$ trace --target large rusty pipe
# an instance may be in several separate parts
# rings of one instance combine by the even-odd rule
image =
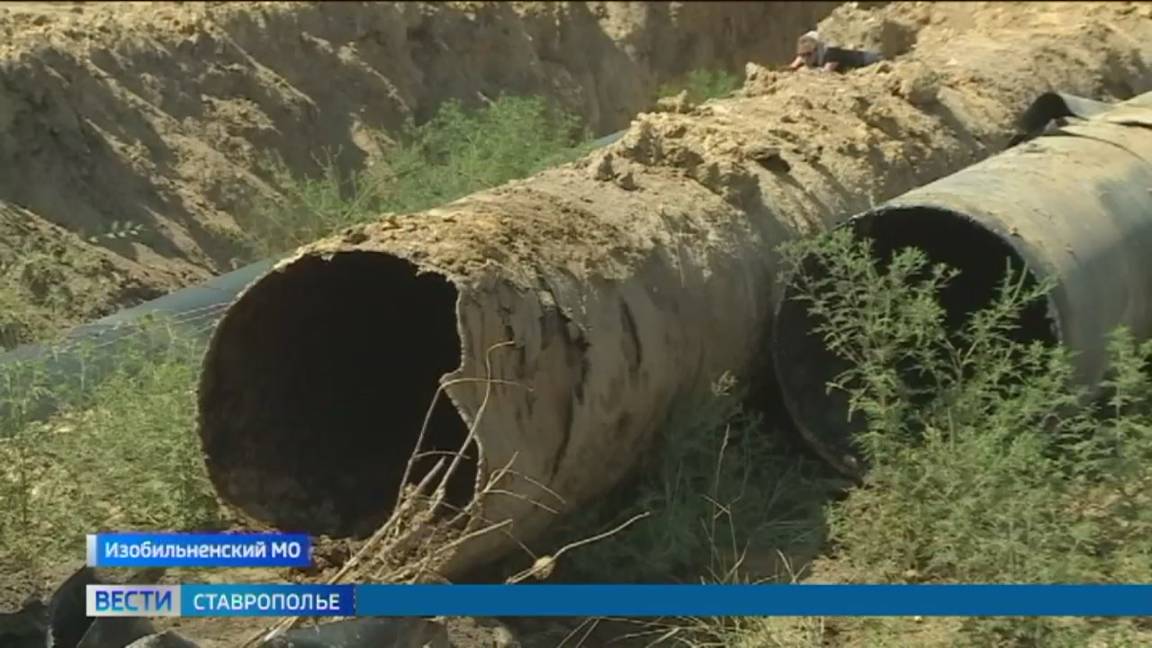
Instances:
[[[392,216],[302,249],[245,290],[220,322],[206,354],[200,387],[200,433],[211,478],[221,498],[259,520],[284,528],[341,535],[366,533],[390,513],[428,404],[442,380],[447,393],[432,417],[427,448],[453,449],[473,425],[479,446],[469,472],[456,485],[456,503],[472,500],[479,485],[510,464],[498,490],[478,501],[485,522],[512,521],[504,532],[479,535],[443,554],[438,573],[449,578],[535,537],[560,512],[587,502],[617,483],[644,456],[675,399],[706,387],[724,372],[745,376],[764,349],[775,291],[776,246],[786,238],[814,231],[973,162],[1006,145],[1028,100],[1053,89],[1094,97],[1117,85],[1147,89],[1149,24],[1102,7],[1060,34],[1014,27],[1001,34],[964,33],[950,40],[947,52],[923,47],[905,59],[845,75],[777,75],[762,69],[750,76],[745,96],[709,103],[687,114],[642,115],[621,141],[574,164],[415,216]],[[1056,56],[1065,63],[1035,74],[1036,61]],[[1101,38],[1116,29],[1148,38]]]
[[[1074,355],[1075,381],[1090,388],[1100,382],[1108,366],[1107,343],[1109,334],[1122,325],[1143,339],[1152,334],[1152,93],[1102,110],[1096,107],[1086,119],[1045,133],[1005,152],[855,216],[843,225],[872,240],[878,260],[905,246],[922,249],[932,261],[945,263],[961,272],[940,298],[953,323],[990,302],[1009,262],[1032,280],[1056,285],[1045,300],[1025,309],[1019,329],[1022,339],[1064,344]],[[850,422],[844,393],[826,388],[846,367],[814,332],[814,322],[804,302],[792,299],[788,288],[777,308],[773,345],[774,365],[787,408],[802,434],[833,462],[852,454],[851,437],[862,421]]]

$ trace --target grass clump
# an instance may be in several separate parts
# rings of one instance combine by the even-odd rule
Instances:
[[[600,506],[578,516],[566,525],[578,529],[611,528],[641,513],[650,514],[604,542],[593,544],[572,554],[564,577],[604,582],[635,582],[700,581],[703,567],[709,580],[732,581],[745,577],[737,574],[747,568],[766,578],[787,578],[792,553],[812,552],[823,543],[821,499],[831,488],[817,463],[789,454],[782,449],[779,436],[767,432],[762,417],[741,406],[743,391],[728,377],[717,382],[711,393],[684,402],[669,415],[658,447],[650,454],[650,460],[638,469],[638,478]],[[573,535],[570,529],[560,535]]]
[[[272,165],[273,180],[285,200],[259,206],[250,228],[253,252],[258,256],[274,255],[312,241],[352,225],[374,219],[386,212],[406,213],[424,210],[574,159],[587,152],[590,135],[578,118],[539,97],[503,96],[479,108],[469,110],[456,100],[445,102],[428,122],[409,126],[400,134],[399,142],[385,160],[362,172],[342,172],[331,156],[321,164],[324,173],[318,178],[296,178],[281,164]]]
[[[162,529],[202,529],[220,526],[221,514],[206,476],[195,435],[195,385],[201,342],[175,333],[158,354],[154,343],[137,347],[125,343],[115,366],[92,381],[59,382],[43,360],[2,367],[7,382],[0,426],[0,553],[25,569],[34,570],[81,556],[84,536],[97,530]],[[133,338],[154,342],[163,322],[146,322]],[[36,414],[45,397],[50,397],[57,413],[43,420]],[[68,387],[50,394],[51,387],[62,384]],[[79,351],[77,355],[96,358],[95,353]]]
[[[22,257],[0,264],[0,351],[7,350],[51,334],[55,329],[54,320],[59,313],[69,310],[69,302],[75,298],[68,290],[67,277],[56,268],[56,261],[43,253],[31,252]]]

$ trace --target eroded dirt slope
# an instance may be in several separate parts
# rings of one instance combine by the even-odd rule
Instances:
[[[388,150],[391,134],[407,119],[426,119],[445,98],[471,101],[504,93],[548,94],[583,116],[598,134],[618,129],[649,104],[657,85],[697,68],[738,70],[748,60],[779,63],[788,57],[794,37],[828,13],[837,3],[661,3],[629,2],[496,3],[298,3],[0,3],[0,195],[0,218],[18,220],[116,268],[103,278],[121,282],[106,290],[82,292],[68,318],[92,317],[232,268],[239,253],[237,215],[260,193],[273,191],[259,176],[259,163],[277,156],[295,173],[314,171],[324,152],[336,152],[339,166],[353,169]],[[138,228],[132,238],[88,240],[120,223]],[[0,242],[0,261],[27,250],[21,239]],[[87,281],[80,270],[60,277]],[[71,238],[48,224],[79,234]]]

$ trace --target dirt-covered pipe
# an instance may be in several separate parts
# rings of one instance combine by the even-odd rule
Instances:
[[[1008,262],[1034,282],[1053,282],[1056,286],[1046,299],[1024,310],[1018,333],[1023,341],[1061,342],[1074,353],[1075,380],[1088,387],[1097,384],[1106,371],[1108,334],[1122,325],[1143,339],[1152,332],[1152,93],[1104,110],[1095,109],[1088,119],[1059,128],[962,171],[912,191],[857,216],[843,225],[872,240],[878,260],[903,247],[918,247],[935,263],[946,263],[960,274],[940,295],[952,323],[993,301]],[[787,289],[774,320],[773,360],[788,410],[802,433],[819,451],[834,460],[851,453],[851,438],[861,421],[850,426],[845,394],[826,388],[846,367],[814,331],[815,324],[805,302],[791,299]]]
[[[1106,7],[1093,9],[1055,33],[1050,20],[1018,20],[992,34],[973,30],[922,44],[904,59],[841,76],[813,72],[786,75],[751,66],[744,96],[638,119],[620,142],[579,162],[421,214],[389,217],[304,248],[249,287],[222,319],[206,353],[200,388],[200,433],[211,478],[222,498],[265,523],[319,533],[364,534],[390,513],[405,464],[434,393],[445,380],[494,378],[502,383],[453,382],[431,421],[429,446],[454,449],[473,425],[480,443],[469,475],[457,484],[456,502],[469,501],[496,471],[511,465],[498,490],[479,500],[485,522],[513,521],[506,533],[482,534],[444,554],[438,571],[448,577],[535,537],[559,512],[582,505],[614,485],[645,456],[673,401],[707,386],[725,372],[744,375],[761,354],[772,312],[777,244],[966,166],[1009,142],[1015,120],[1031,99],[1052,89],[1098,97],[1114,88],[1149,88],[1149,22]],[[1055,56],[1064,63],[1037,70],[1036,61]]]

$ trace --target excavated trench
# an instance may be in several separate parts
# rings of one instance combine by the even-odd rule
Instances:
[[[421,430],[425,430],[421,451],[425,453],[410,474],[416,483],[442,454],[460,449],[468,429],[446,396],[428,413],[441,377],[460,365],[460,343],[455,312],[457,293],[453,285],[437,274],[416,275],[414,265],[386,254],[356,252],[337,254],[328,261],[313,256],[267,278],[256,298],[243,301],[227,315],[228,324],[215,342],[211,373],[204,377],[203,399],[229,401],[230,407],[206,412],[204,447],[212,475],[228,475],[214,485],[229,500],[257,503],[262,515],[276,526],[332,535],[362,535],[375,529],[388,515]],[[460,506],[470,501],[476,477],[475,450],[448,483],[448,503]]]
[[[252,254],[246,243],[254,213],[291,195],[300,179],[326,177],[329,162],[343,179],[388,160],[407,124],[424,122],[449,100],[475,108],[503,94],[547,98],[579,118],[597,135],[618,131],[650,103],[660,87],[698,69],[737,72],[746,61],[782,62],[790,55],[793,38],[833,10],[837,3],[570,2],[150,3],[0,3],[0,218],[0,266],[33,266],[24,275],[47,275],[51,290],[18,276],[16,298],[37,318],[0,324],[18,343],[37,338],[45,318],[64,329],[235,269]]]

